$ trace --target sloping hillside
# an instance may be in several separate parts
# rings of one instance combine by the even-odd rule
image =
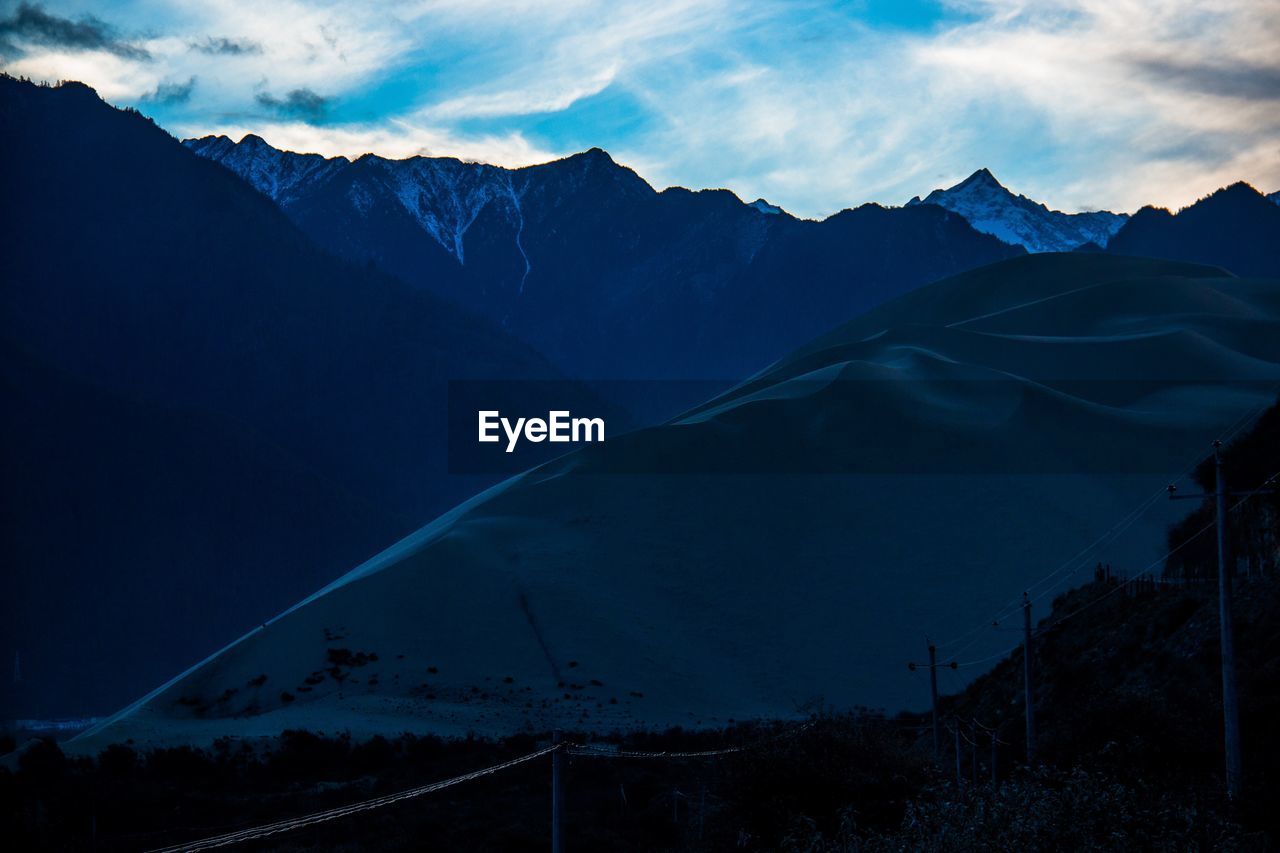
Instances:
[[[122,738],[182,740],[293,728],[504,732],[559,723],[592,728],[790,716],[817,702],[897,707],[919,703],[918,684],[902,665],[931,636],[957,635],[1064,561],[1184,470],[1224,427],[1266,398],[1280,376],[1280,283],[1229,277],[1210,267],[1082,254],[1026,257],[931,285],[848,324],[720,399],[666,425],[623,436],[512,479],[441,518],[170,683],[79,741],[84,748]],[[1159,555],[1173,510],[1160,500],[1108,547],[1116,564],[1141,564]],[[997,651],[1008,639],[995,634],[965,650],[976,658]]]

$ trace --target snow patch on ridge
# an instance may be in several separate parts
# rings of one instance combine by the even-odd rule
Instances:
[[[1101,211],[1071,214],[1050,209],[1045,205],[1021,195],[1016,195],[1003,186],[988,169],[982,168],[952,188],[935,190],[922,200],[918,197],[912,199],[907,205],[935,204],[962,216],[978,231],[992,235],[1009,244],[1020,245],[1033,252],[1071,251],[1087,242],[1103,247],[1127,220],[1127,215]]]
[[[276,149],[257,136],[248,134],[237,144],[226,136],[210,137],[184,141],[184,145],[202,157],[218,162],[239,174],[260,191],[284,207],[296,197],[300,188],[310,188],[320,181],[327,180],[351,164],[345,157],[326,158],[317,154],[299,154]]]
[[[511,176],[508,172],[507,179],[507,188],[514,215],[517,221],[517,227],[515,235],[515,245],[523,260],[525,268],[518,289],[518,294],[523,295],[526,281],[531,271],[531,263],[522,243],[522,239],[524,228],[524,218],[520,203],[522,193],[517,193]]]
[[[464,239],[466,232],[485,208],[496,199],[507,196],[510,177],[497,167],[464,163],[456,160],[417,157],[407,161],[390,161],[376,158],[394,195],[409,214],[448,251],[456,257],[459,263],[465,265]]]

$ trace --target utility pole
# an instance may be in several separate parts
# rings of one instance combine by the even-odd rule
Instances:
[[[1223,693],[1223,716],[1226,778],[1228,799],[1238,800],[1242,792],[1243,769],[1232,613],[1232,584],[1233,568],[1229,552],[1227,498],[1234,496],[1250,497],[1257,494],[1275,494],[1278,490],[1266,487],[1273,485],[1270,479],[1258,489],[1242,492],[1230,492],[1225,481],[1220,439],[1213,443],[1215,479],[1214,496],[1217,538],[1221,672]],[[1171,500],[1189,499],[1203,500],[1209,495],[1175,495],[1176,487],[1172,484],[1167,488]]]
[[[1026,748],[1027,764],[1034,767],[1035,761],[1036,739],[1034,714],[1032,644],[1031,604],[1028,594],[1024,591],[1023,602],[1024,642],[1024,695],[1026,730]]]
[[[970,730],[972,750],[972,781],[975,786],[979,783],[979,751],[978,736],[976,720],[971,720],[970,725]]]
[[[936,646],[927,639],[928,659],[928,664],[924,665],[929,669],[931,698],[932,728],[934,763],[940,763],[940,730],[939,701],[937,685],[937,675]],[[912,662],[908,662],[907,666],[910,671],[915,672],[923,665]],[[955,670],[959,665],[953,661],[943,665]]]
[[[1221,452],[1221,441],[1214,440],[1215,475],[1215,493],[1219,587],[1220,635],[1227,787],[1229,800],[1239,799],[1242,785],[1242,754],[1240,740],[1239,715],[1231,604],[1232,586],[1232,568],[1229,562],[1227,532],[1227,487],[1225,482]]]
[[[998,785],[998,739],[999,725],[998,727],[990,732],[991,744],[990,767],[992,786]]]
[[[955,752],[955,765],[957,784],[959,785],[963,783],[963,779],[960,738],[960,723],[958,719],[953,719],[953,725]]]
[[[563,749],[557,748],[552,753],[552,803],[551,836],[551,853],[563,853]],[[562,742],[562,731],[556,728],[552,733],[552,746],[559,746]]]
[[[935,761],[938,760],[940,749],[940,725],[938,705],[937,675],[936,664],[936,646],[930,641],[928,647],[929,667],[931,698],[932,728],[934,747]]]

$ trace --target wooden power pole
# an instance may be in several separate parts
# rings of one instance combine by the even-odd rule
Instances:
[[[1026,753],[1028,766],[1033,766],[1035,762],[1036,741],[1034,711],[1032,629],[1031,616],[1031,601],[1024,591],[1023,602],[1024,642],[1023,646],[1024,660],[1024,695],[1026,730]]]
[[[940,758],[940,722],[939,717],[936,660],[936,646],[930,641],[928,647],[929,669],[931,697],[932,729],[935,762]]]
[[[1234,496],[1250,497],[1259,494],[1275,494],[1274,478],[1264,483],[1262,487],[1246,492],[1232,492],[1228,490],[1224,474],[1220,439],[1213,442],[1214,454],[1215,486],[1213,495],[1215,506],[1215,525],[1217,529],[1217,551],[1219,599],[1220,646],[1226,781],[1228,798],[1235,800],[1240,797],[1243,787],[1243,768],[1232,612],[1233,565],[1229,551],[1227,498]],[[1203,499],[1209,495],[1175,495],[1176,487],[1172,484],[1168,488],[1170,499]]]
[[[936,647],[932,642],[927,640],[928,663],[923,665],[912,662],[908,662],[907,666],[910,671],[915,672],[922,666],[929,668],[930,681],[932,726],[933,752],[935,765],[940,763],[941,750],[939,704],[939,698],[937,684],[937,670],[939,666],[936,659]],[[957,662],[953,661],[941,665],[954,670],[958,668]]]
[[[551,853],[563,853],[563,766],[564,762],[563,749],[556,749],[552,754],[552,807],[551,830]],[[552,734],[552,746],[562,744],[562,732],[557,728]]]
[[[977,724],[976,720],[970,720],[970,732],[972,751],[972,781],[975,786],[979,783],[979,750]]]
[[[955,766],[957,785],[963,784],[962,756],[961,745],[960,722],[958,718],[954,718],[953,723],[955,758]]]
[[[1220,441],[1214,441],[1215,476],[1215,499],[1216,513],[1221,659],[1227,787],[1228,797],[1234,800],[1240,796],[1242,785],[1242,754],[1240,740],[1239,714],[1232,618],[1232,568],[1229,559],[1227,533],[1227,488],[1224,477]]]

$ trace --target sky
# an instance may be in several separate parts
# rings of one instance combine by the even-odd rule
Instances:
[[[161,0],[0,2],[0,68],[35,80],[83,80],[114,104],[137,108],[177,137],[256,133],[278,148],[334,155],[451,156],[511,166],[529,165],[599,145],[656,186],[725,187],[747,200],[762,197],[800,216],[821,217],[868,200],[897,205],[988,166],[1006,186],[1059,209],[1132,211],[1145,204],[1179,208],[1233,181],[1246,180],[1265,192],[1280,190],[1280,0],[950,0],[736,0],[646,0],[639,2],[428,0],[361,2],[318,0]]]

